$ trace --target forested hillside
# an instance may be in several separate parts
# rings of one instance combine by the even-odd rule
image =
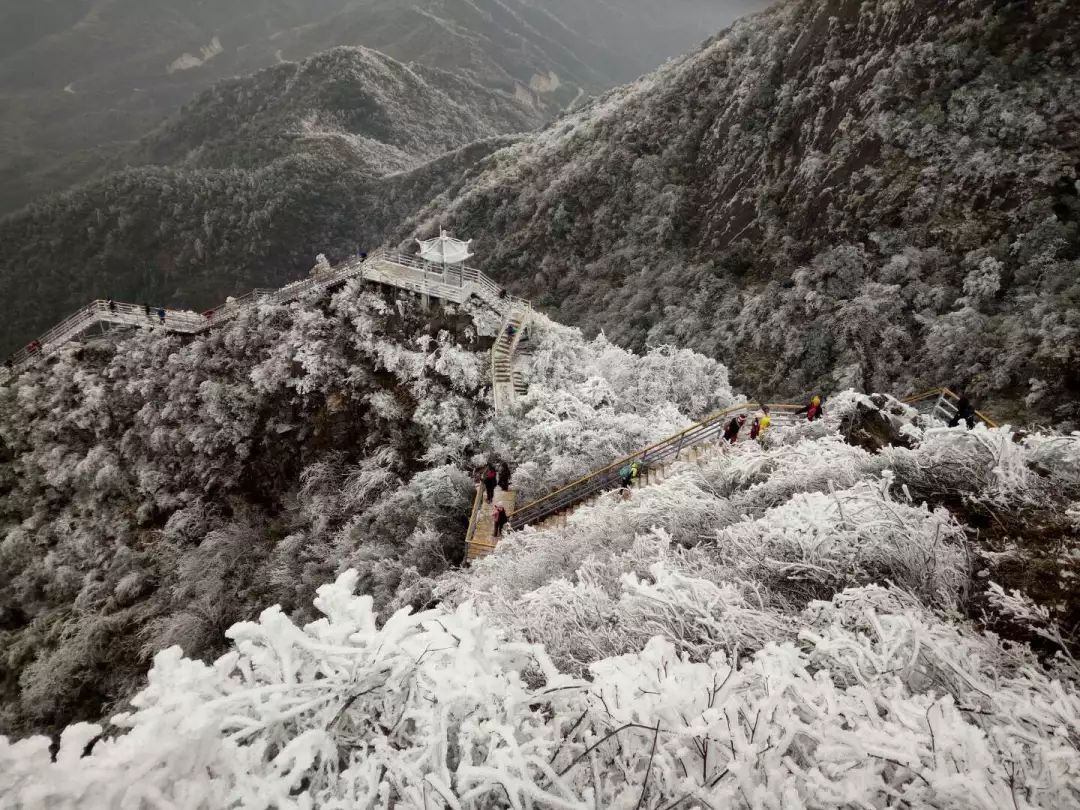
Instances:
[[[287,63],[266,69],[248,77],[221,81],[185,105],[180,112],[123,156],[123,161],[181,168],[254,169],[293,154],[341,154],[356,169],[377,176],[412,169],[445,152],[482,139],[536,128],[544,116],[530,103],[447,72],[417,64],[406,65],[377,52],[362,48],[335,48],[298,63]]]
[[[99,174],[135,141],[159,125],[196,94],[219,81],[288,61],[298,61],[340,45],[372,47],[397,59],[451,71],[486,87],[521,96],[549,116],[568,104],[631,79],[694,46],[741,14],[764,7],[764,0],[675,0],[660,7],[643,0],[610,0],[588,3],[542,0],[235,0],[225,3],[142,0],[9,0],[0,11],[0,213],[14,210],[43,193],[60,190]]]
[[[738,382],[761,397],[846,386],[899,391],[946,383],[967,389],[999,413],[1067,426],[1078,424],[1080,313],[1076,119],[1078,23],[1063,0],[1018,4],[956,3],[946,11],[924,0],[891,3],[784,2],[763,16],[742,21],[702,50],[549,126],[516,146],[483,141],[420,169],[373,182],[369,167],[404,165],[424,151],[380,129],[389,111],[422,129],[426,104],[400,112],[366,82],[345,85],[356,106],[336,107],[340,85],[317,71],[320,64],[359,59],[366,78],[379,62],[340,52],[297,69],[283,67],[212,90],[142,146],[143,154],[196,167],[266,164],[242,173],[223,168],[124,172],[0,223],[0,283],[13,311],[0,337],[10,350],[89,297],[111,295],[201,307],[248,286],[274,284],[304,272],[316,251],[337,258],[392,237],[405,240],[447,224],[476,242],[483,266],[560,317],[634,347],[672,340],[728,362]],[[471,108],[488,127],[514,127],[516,113],[495,99],[495,108]],[[324,106],[314,116],[301,113],[305,94]],[[374,116],[356,112],[374,102]]]
[[[267,306],[194,340],[145,331],[115,342],[70,347],[59,360],[0,387],[0,649],[0,733],[56,732],[72,721],[100,719],[140,687],[149,657],[173,643],[209,661],[223,650],[225,629],[271,604],[306,622],[316,588],[351,566],[380,615],[404,605],[427,606],[436,577],[463,559],[473,466],[494,457],[526,460],[517,473],[522,495],[537,494],[688,424],[692,418],[732,401],[725,368],[698,354],[661,349],[639,358],[601,339],[586,342],[578,331],[540,320],[535,344],[534,403],[516,420],[491,420],[487,346],[502,318],[481,307],[452,315],[423,313],[408,299],[385,299],[352,283],[335,295],[286,306]]]
[[[629,347],[671,340],[725,360],[739,383],[765,397],[844,386],[896,391],[949,382],[1008,413],[1029,409],[1038,421],[1080,426],[1080,141],[1080,17],[1066,0],[1022,3],[810,0],[780,3],[764,15],[742,21],[698,52],[489,158],[464,193],[447,192],[399,232],[401,239],[440,220],[475,238],[483,266],[566,321],[597,329]]]
[[[139,333],[119,345],[72,347],[58,362],[0,390],[0,558],[0,645],[4,650],[0,723],[9,733],[56,729],[75,719],[99,716],[139,684],[141,664],[163,646],[176,642],[200,657],[219,653],[225,628],[271,601],[303,613],[317,586],[334,577],[344,558],[365,570],[365,588],[383,606],[400,597],[410,603],[411,584],[459,560],[470,479],[458,469],[483,413],[484,365],[470,317],[427,319],[350,287],[334,299],[313,304],[263,308],[193,342],[154,332]]]
[[[258,286],[278,286],[307,272],[319,252],[338,259],[378,245],[388,231],[430,198],[432,190],[454,187],[470,167],[501,144],[493,137],[534,127],[540,120],[528,106],[507,95],[432,68],[408,66],[366,49],[338,48],[300,63],[272,67],[248,78],[227,81],[204,93],[127,156],[133,164],[151,164],[119,171],[64,195],[52,196],[0,221],[0,293],[5,316],[0,322],[0,353],[7,353],[92,299],[105,297],[202,309],[218,305],[225,297]]]

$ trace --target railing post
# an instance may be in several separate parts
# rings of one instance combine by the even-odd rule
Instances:
[[[938,397],[932,410],[932,414],[940,416],[946,422],[951,421],[951,416],[945,406],[947,402],[946,395],[942,392]]]

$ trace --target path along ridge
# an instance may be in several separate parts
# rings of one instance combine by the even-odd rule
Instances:
[[[529,525],[541,528],[566,524],[570,515],[579,508],[593,503],[603,495],[622,486],[620,470],[636,461],[642,464],[642,474],[635,483],[637,487],[655,484],[665,480],[673,464],[680,462],[699,464],[728,449],[729,445],[723,438],[723,430],[731,419],[741,414],[749,416],[763,411],[762,403],[744,402],[724,409],[674,435],[622,458],[515,510],[508,509],[510,519],[507,529],[516,530]],[[944,387],[922,392],[901,401],[948,422],[956,413],[957,394]],[[490,526],[491,516],[479,513],[474,503],[474,512],[466,539],[468,560],[475,560],[492,552],[497,544]],[[787,403],[766,404],[771,420],[770,430],[806,419],[796,412],[803,406]],[[991,428],[997,424],[982,412],[976,412],[977,418]]]
[[[94,328],[160,328],[178,334],[198,334],[228,322],[246,310],[263,303],[287,304],[317,290],[324,291],[356,277],[404,290],[421,296],[425,308],[432,299],[461,304],[475,296],[501,314],[502,322],[491,353],[491,381],[496,414],[507,412],[527,389],[522,377],[514,368],[514,359],[523,334],[529,326],[533,308],[527,300],[514,297],[477,269],[462,265],[440,267],[408,255],[381,249],[367,258],[355,257],[334,267],[316,268],[309,277],[277,289],[257,289],[240,298],[231,298],[222,306],[203,313],[172,309],[160,309],[108,300],[93,301],[14,354],[0,370],[0,384],[43,361]],[[516,510],[516,492],[498,489],[495,502],[504,506],[510,517],[509,530],[565,522],[572,512],[620,485],[619,470],[637,460],[644,466],[638,487],[663,481],[671,465],[677,462],[699,463],[720,450],[724,425],[734,416],[758,412],[762,404],[746,402],[725,409],[664,440],[630,454]],[[482,486],[477,486],[466,539],[468,560],[484,557],[496,548],[490,505],[485,509]],[[957,394],[944,387],[924,392],[903,400],[948,421],[956,413]],[[795,422],[798,406],[786,403],[768,404],[773,428]],[[997,426],[987,415],[977,412],[977,417],[988,426]]]
[[[491,355],[493,393],[496,412],[501,412],[512,406],[523,389],[519,377],[515,377],[512,364],[522,330],[528,325],[532,314],[531,302],[508,294],[503,288],[477,269],[461,265],[441,267],[407,255],[380,249],[366,258],[354,257],[334,267],[316,268],[309,277],[277,289],[257,289],[239,298],[230,298],[220,307],[201,313],[186,310],[164,309],[107,300],[96,300],[80,309],[27,346],[12,354],[0,372],[0,384],[55,355],[65,345],[85,335],[94,328],[159,328],[177,334],[198,334],[231,321],[243,312],[263,303],[283,304],[297,300],[314,291],[324,291],[355,278],[391,286],[419,295],[426,307],[432,298],[460,305],[475,296],[498,312],[504,318]]]

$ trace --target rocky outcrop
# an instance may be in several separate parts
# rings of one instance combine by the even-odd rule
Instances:
[[[913,437],[904,430],[906,423],[902,417],[909,411],[903,404],[892,398],[881,394],[876,394],[856,400],[854,408],[842,419],[840,430],[848,443],[862,448],[872,453],[877,453],[887,446],[897,446],[913,448],[916,443]]]

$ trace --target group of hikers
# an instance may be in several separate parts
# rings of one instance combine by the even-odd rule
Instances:
[[[149,303],[144,302],[143,306],[146,318],[153,320],[155,313],[160,324],[164,324],[166,319],[166,310],[162,307],[152,308]],[[119,310],[114,299],[110,298],[107,301],[107,307],[111,313],[115,313]]]
[[[493,537],[500,537],[505,526],[510,520],[504,505],[494,503],[496,487],[509,491],[511,471],[507,462],[502,462],[498,468],[490,462],[476,479],[484,486],[487,503],[492,504]],[[973,428],[978,414],[968,397],[960,395],[956,404],[956,412],[949,422],[949,427],[955,427],[964,421],[969,429]],[[644,471],[644,459],[634,459],[620,467],[617,474],[623,489],[629,489],[636,485]],[[772,424],[769,406],[761,405],[761,413],[753,419],[748,436],[752,440],[759,440]],[[747,420],[747,414],[738,414],[727,423],[722,434],[723,441],[735,445]],[[821,395],[814,395],[805,406],[793,412],[797,415],[805,415],[807,422],[817,421],[825,414]]]
[[[480,481],[484,487],[486,495],[486,502],[493,505],[492,516],[494,529],[493,536],[497,537],[501,536],[503,528],[509,521],[509,516],[503,505],[494,503],[496,485],[505,492],[509,490],[511,477],[511,471],[509,466],[504,460],[497,470],[493,463],[489,463],[480,475]]]
[[[166,320],[166,310],[162,307],[157,307],[156,314],[160,324],[164,324]],[[148,303],[144,302],[144,311],[147,318],[152,320],[154,316],[151,306]]]
[[[770,427],[772,419],[767,406],[762,406],[762,412],[760,416],[755,417],[751,425],[749,436],[750,440],[756,440]],[[724,441],[734,444],[747,420],[747,414],[739,414],[726,425],[722,435]]]
[[[749,436],[750,440],[757,440],[765,433],[772,423],[772,419],[768,405],[761,405],[761,416],[756,416],[750,426]],[[824,414],[822,399],[819,395],[814,395],[808,404],[793,413],[798,415],[805,414],[808,422],[813,422],[821,418]],[[740,433],[747,420],[746,414],[741,414],[732,418],[723,431],[723,439],[732,444],[736,443]]]

